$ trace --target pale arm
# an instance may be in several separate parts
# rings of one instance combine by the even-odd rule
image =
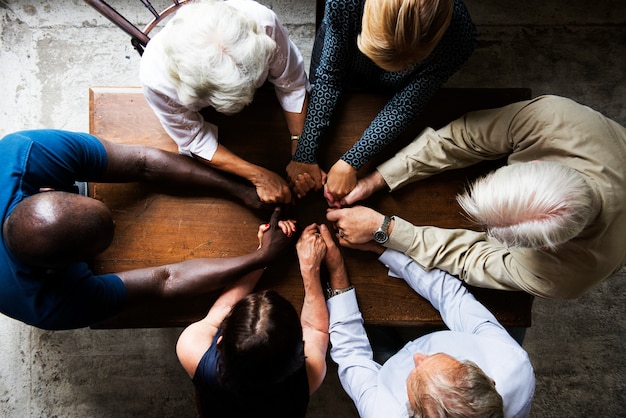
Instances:
[[[262,274],[264,270],[260,269],[251,272],[229,285],[211,307],[206,317],[201,320],[190,325],[181,333],[176,346],[176,350],[179,361],[185,370],[192,379],[195,374],[196,370],[199,363],[206,351],[210,347],[220,325],[225,317],[229,314],[235,304],[247,295],[251,293]]]
[[[211,344],[219,327],[225,318],[239,301],[252,292],[263,273],[263,269],[258,269],[247,274],[228,285],[210,309],[206,317],[186,328],[179,338],[176,349],[179,361],[192,379],[202,357]],[[291,221],[280,221],[279,226],[283,234],[290,237],[295,231],[295,223]],[[258,234],[259,242],[258,250],[262,248],[264,233],[271,228],[270,224],[260,225]]]
[[[317,225],[312,224],[305,229],[297,245],[298,256],[305,294],[301,314],[301,322],[303,334],[307,373],[309,384],[310,394],[314,393],[320,386],[326,374],[326,355],[329,341],[328,328],[329,324],[328,315],[320,279],[320,268],[326,249],[324,242],[319,233]]]
[[[255,187],[260,200],[265,203],[289,203],[291,200],[291,193],[286,181],[277,174],[263,167],[251,163],[241,158],[233,153],[220,143],[215,153],[210,161],[201,158],[196,156],[197,159],[208,165],[218,170],[234,174],[251,182]]]

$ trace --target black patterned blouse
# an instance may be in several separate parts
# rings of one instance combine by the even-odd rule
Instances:
[[[445,81],[458,70],[474,51],[476,43],[476,29],[462,0],[454,0],[454,10],[450,26],[437,46],[427,58],[407,70],[396,72],[387,72],[377,66],[358,49],[356,42],[357,36],[361,31],[361,22],[365,0],[327,0],[323,24],[325,31],[321,56],[314,74],[314,82],[303,132],[293,159],[299,162],[316,163],[320,137],[328,127],[342,90],[347,87],[391,92],[395,93],[355,144],[340,158],[356,169],[360,168],[385,146],[395,140],[412,121],[419,117],[434,94]]]

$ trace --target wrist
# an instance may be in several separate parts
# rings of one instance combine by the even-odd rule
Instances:
[[[349,285],[345,287],[336,288],[329,285],[329,286],[326,287],[325,292],[326,299],[329,299],[335,296],[345,293],[354,289],[354,285]]]
[[[386,182],[384,178],[381,173],[377,170],[374,170],[367,178],[373,193],[374,192],[384,189],[386,187],[388,187]]]

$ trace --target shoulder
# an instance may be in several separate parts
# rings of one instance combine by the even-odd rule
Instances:
[[[36,153],[43,150],[43,155],[32,154],[29,158],[40,158],[43,160],[49,159],[53,161],[68,163],[64,158],[69,158],[71,161],[88,159],[100,160],[106,157],[106,151],[101,141],[93,135],[87,133],[48,129],[17,132],[6,137],[2,141],[8,140],[7,145],[11,144],[18,147],[28,143],[32,148],[31,153]]]
[[[362,16],[365,0],[328,0],[325,4],[325,18],[327,18],[327,24],[334,22],[341,23],[345,25],[346,23],[345,19],[347,18],[351,21],[357,21],[360,23]]]
[[[176,346],[176,351],[179,361],[190,377],[193,378],[197,370],[200,366],[201,361],[206,357],[205,354],[213,348],[215,352],[216,343],[219,333],[218,329],[212,326],[205,321],[199,321],[189,326],[181,333]]]
[[[231,6],[251,16],[253,16],[258,23],[264,26],[269,24],[272,25],[279,21],[277,14],[269,8],[253,0],[227,0],[227,3]]]

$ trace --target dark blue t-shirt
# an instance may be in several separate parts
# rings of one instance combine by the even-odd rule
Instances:
[[[31,325],[46,329],[68,329],[86,327],[120,312],[126,301],[126,289],[120,278],[112,274],[95,276],[85,263],[78,263],[63,269],[49,270],[29,267],[18,260],[9,250],[2,235],[0,246],[0,312]],[[74,181],[97,181],[105,172],[108,160],[104,145],[95,137],[88,134],[54,130],[33,130],[9,134],[0,141],[0,207],[3,223],[17,204],[26,198],[40,192],[40,188],[51,188],[61,191],[75,192]]]

